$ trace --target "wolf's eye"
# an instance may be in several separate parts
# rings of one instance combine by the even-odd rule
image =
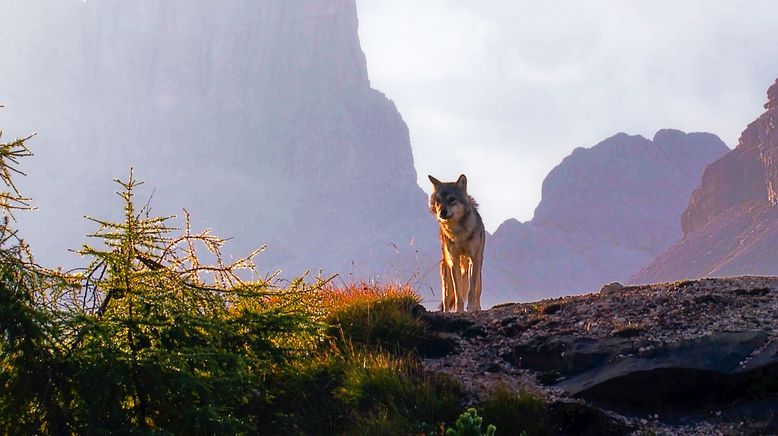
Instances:
[[[451,206],[452,205],[455,203],[456,203],[456,198],[452,198],[454,197],[450,198],[449,197],[448,202]]]

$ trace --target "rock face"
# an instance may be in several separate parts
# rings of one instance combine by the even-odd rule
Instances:
[[[709,279],[658,285],[628,286],[612,283],[596,293],[524,304],[508,304],[475,314],[426,313],[429,329],[449,345],[445,356],[429,356],[423,361],[426,370],[446,373],[462,381],[475,402],[496,386],[503,385],[535,393],[551,403],[573,403],[578,400],[605,410],[626,428],[641,429],[651,428],[656,434],[771,434],[778,430],[778,423],[774,411],[778,402],[778,278],[744,276],[724,279]]]
[[[407,127],[391,100],[369,86],[365,58],[358,40],[355,0],[240,0],[216,4],[206,0],[176,0],[135,3],[98,0],[51,0],[37,3],[21,2],[3,6],[6,21],[0,31],[0,82],[4,84],[0,99],[6,106],[3,123],[23,132],[39,131],[33,147],[37,157],[25,168],[30,176],[21,183],[23,191],[35,199],[40,211],[23,216],[21,226],[40,261],[74,263],[64,250],[79,247],[93,228],[81,215],[118,217],[121,211],[111,179],[125,176],[129,166],[156,191],[152,206],[158,214],[178,213],[185,207],[192,213],[195,227],[215,226],[215,233],[234,238],[232,255],[269,242],[271,248],[257,260],[265,271],[281,267],[287,277],[321,268],[348,276],[411,280],[415,273],[430,270],[437,231],[433,219],[427,215],[425,195],[417,185]]]
[[[778,242],[778,171],[778,133],[775,128],[778,121],[778,81],[768,89],[767,111],[744,130],[736,148],[709,166],[703,174],[701,184],[694,190],[681,220],[684,238],[628,280],[633,283],[651,282],[710,276],[724,276],[740,274],[778,274],[778,253],[774,248]]]
[[[688,133],[668,129],[658,131],[652,140],[620,133],[588,149],[578,148],[549,173],[543,184],[542,199],[532,220],[523,224],[511,219],[501,225],[487,244],[488,260],[485,289],[499,288],[512,291],[512,301],[529,300],[559,295],[564,292],[584,292],[596,289],[606,282],[625,279],[630,272],[646,264],[681,237],[678,219],[705,166],[729,150],[717,136],[707,133]]]

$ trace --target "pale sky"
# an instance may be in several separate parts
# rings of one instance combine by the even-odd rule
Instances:
[[[778,76],[778,4],[774,1],[646,1],[390,0],[358,0],[361,44],[366,54],[371,84],[395,102],[409,129],[420,186],[429,192],[427,174],[454,180],[462,171],[468,175],[471,194],[480,202],[482,214],[490,232],[507,218],[529,221],[540,198],[542,180],[548,172],[576,147],[589,147],[620,131],[650,137],[661,128],[713,132],[734,148],[741,131],[762,112],[766,89]]]

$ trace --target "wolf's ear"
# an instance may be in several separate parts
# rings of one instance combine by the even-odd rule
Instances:
[[[467,180],[466,176],[463,174],[461,175],[460,175],[456,182],[456,184],[457,188],[463,191],[467,191]]]
[[[439,181],[439,180],[434,177],[430,175],[428,175],[428,177],[431,182],[436,189],[442,182]]]

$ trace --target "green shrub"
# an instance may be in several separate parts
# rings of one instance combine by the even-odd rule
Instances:
[[[372,358],[372,363],[365,365],[357,361],[348,368],[343,386],[337,395],[358,414],[357,428],[369,426],[384,420],[384,416],[390,416],[395,425],[395,431],[404,434],[418,431],[421,423],[435,424],[453,421],[461,407],[463,395],[460,385],[444,375],[436,374],[425,374],[417,363],[410,359],[398,359],[379,355]]]
[[[445,436],[494,436],[496,429],[495,425],[487,425],[486,433],[482,433],[481,429],[483,418],[479,417],[475,408],[469,408],[466,412],[462,413],[456,421],[453,428],[446,429]]]
[[[74,434],[132,431],[181,434],[253,432],[262,416],[251,411],[267,410],[273,395],[267,383],[280,369],[312,353],[323,338],[319,315],[306,301],[314,292],[301,284],[281,290],[262,280],[247,280],[240,277],[254,274],[252,254],[234,263],[222,263],[219,250],[224,241],[205,232],[191,235],[188,223],[182,236],[172,236],[167,217],[150,217],[146,209],[136,210],[132,199],[138,183],[130,176],[120,191],[125,213],[123,222],[93,220],[100,226],[92,236],[105,242],[101,247],[84,246],[80,253],[92,261],[84,273],[72,274],[44,270],[25,260],[23,244],[0,250],[0,390],[0,434]],[[216,265],[201,265],[195,246],[204,246],[216,261]]]
[[[461,409],[464,395],[460,385],[444,375],[425,374],[419,364],[411,357],[399,358],[385,352],[349,350],[345,352],[337,350],[301,365],[275,381],[274,391],[283,393],[274,399],[272,406],[278,418],[275,423],[264,428],[262,433],[329,434],[418,434],[454,421]]]
[[[67,391],[64,387],[62,371],[59,367],[62,355],[61,330],[51,311],[52,302],[62,291],[62,283],[35,264],[28,246],[12,227],[14,211],[31,209],[29,199],[20,194],[12,180],[13,175],[24,174],[16,167],[19,159],[33,155],[25,144],[33,135],[0,144],[0,182],[3,186],[0,190],[0,434],[11,434],[68,433]]]

